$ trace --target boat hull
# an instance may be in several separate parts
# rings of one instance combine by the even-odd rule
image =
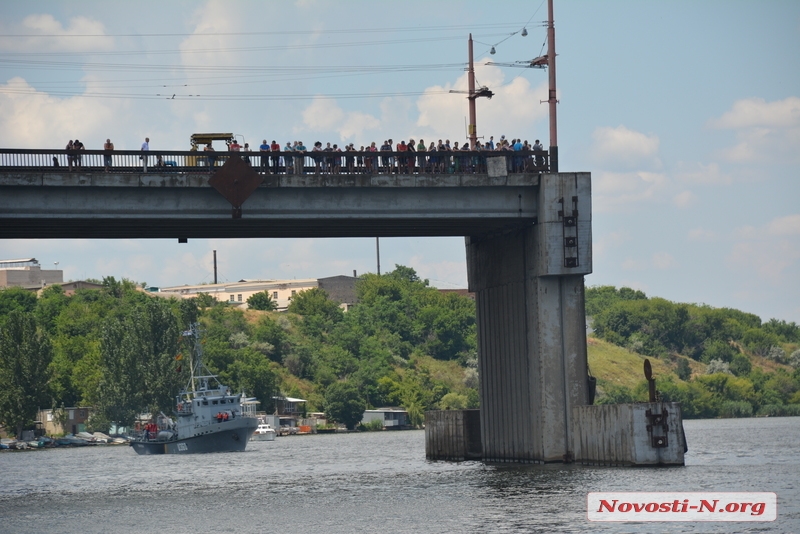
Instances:
[[[168,441],[143,441],[135,440],[131,442],[131,446],[139,455],[162,454],[189,454],[223,452],[237,452],[244,451],[257,425],[257,420],[246,418],[246,423],[237,427],[224,429],[193,437]]]
[[[276,435],[275,431],[270,433],[258,434],[259,433],[255,434],[251,437],[251,441],[274,441]]]

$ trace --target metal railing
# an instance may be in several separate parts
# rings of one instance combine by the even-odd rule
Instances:
[[[146,172],[208,173],[222,166],[228,158],[237,154],[262,174],[445,174],[486,173],[490,158],[503,158],[508,173],[540,173],[549,171],[549,155],[547,151],[488,151],[484,150],[416,152],[382,151],[303,152],[275,151],[266,152],[196,151],[81,150],[77,151],[37,149],[0,149],[0,172],[79,172],[84,173],[107,172],[123,173]]]

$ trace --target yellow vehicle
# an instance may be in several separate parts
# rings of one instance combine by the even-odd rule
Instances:
[[[225,144],[225,148],[220,150],[227,150],[236,137],[233,133],[196,133],[191,135],[190,140],[191,146],[190,151],[200,151],[204,150],[205,146],[215,141],[223,141]],[[208,161],[206,156],[189,156],[187,159],[187,166],[207,166]],[[215,163],[220,163],[224,162],[223,158],[214,158]]]

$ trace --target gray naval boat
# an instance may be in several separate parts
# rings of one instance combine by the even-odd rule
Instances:
[[[210,374],[203,365],[198,330],[195,326],[187,333],[194,337],[195,355],[189,384],[176,397],[175,419],[160,413],[155,422],[149,424],[134,437],[130,444],[138,454],[183,454],[240,451],[244,451],[259,423],[254,413],[255,403],[241,394],[232,394],[230,389],[220,383],[216,375]]]

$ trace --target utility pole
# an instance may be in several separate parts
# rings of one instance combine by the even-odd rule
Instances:
[[[376,247],[377,267],[377,273],[379,277],[381,273],[380,268],[380,256],[379,241],[379,237],[376,237]]]
[[[476,148],[477,142],[476,119],[476,106],[475,99],[476,99],[474,66],[473,53],[473,41],[471,33],[469,34],[468,49],[469,58],[468,79],[468,90],[469,112],[469,122],[468,133],[472,150]]]
[[[549,93],[548,97],[549,109],[550,145],[549,149],[550,161],[550,171],[557,174],[559,166],[558,163],[557,122],[556,75],[556,61],[555,36],[553,10],[553,0],[548,0],[548,21],[547,32],[548,44],[547,61],[549,72]]]

